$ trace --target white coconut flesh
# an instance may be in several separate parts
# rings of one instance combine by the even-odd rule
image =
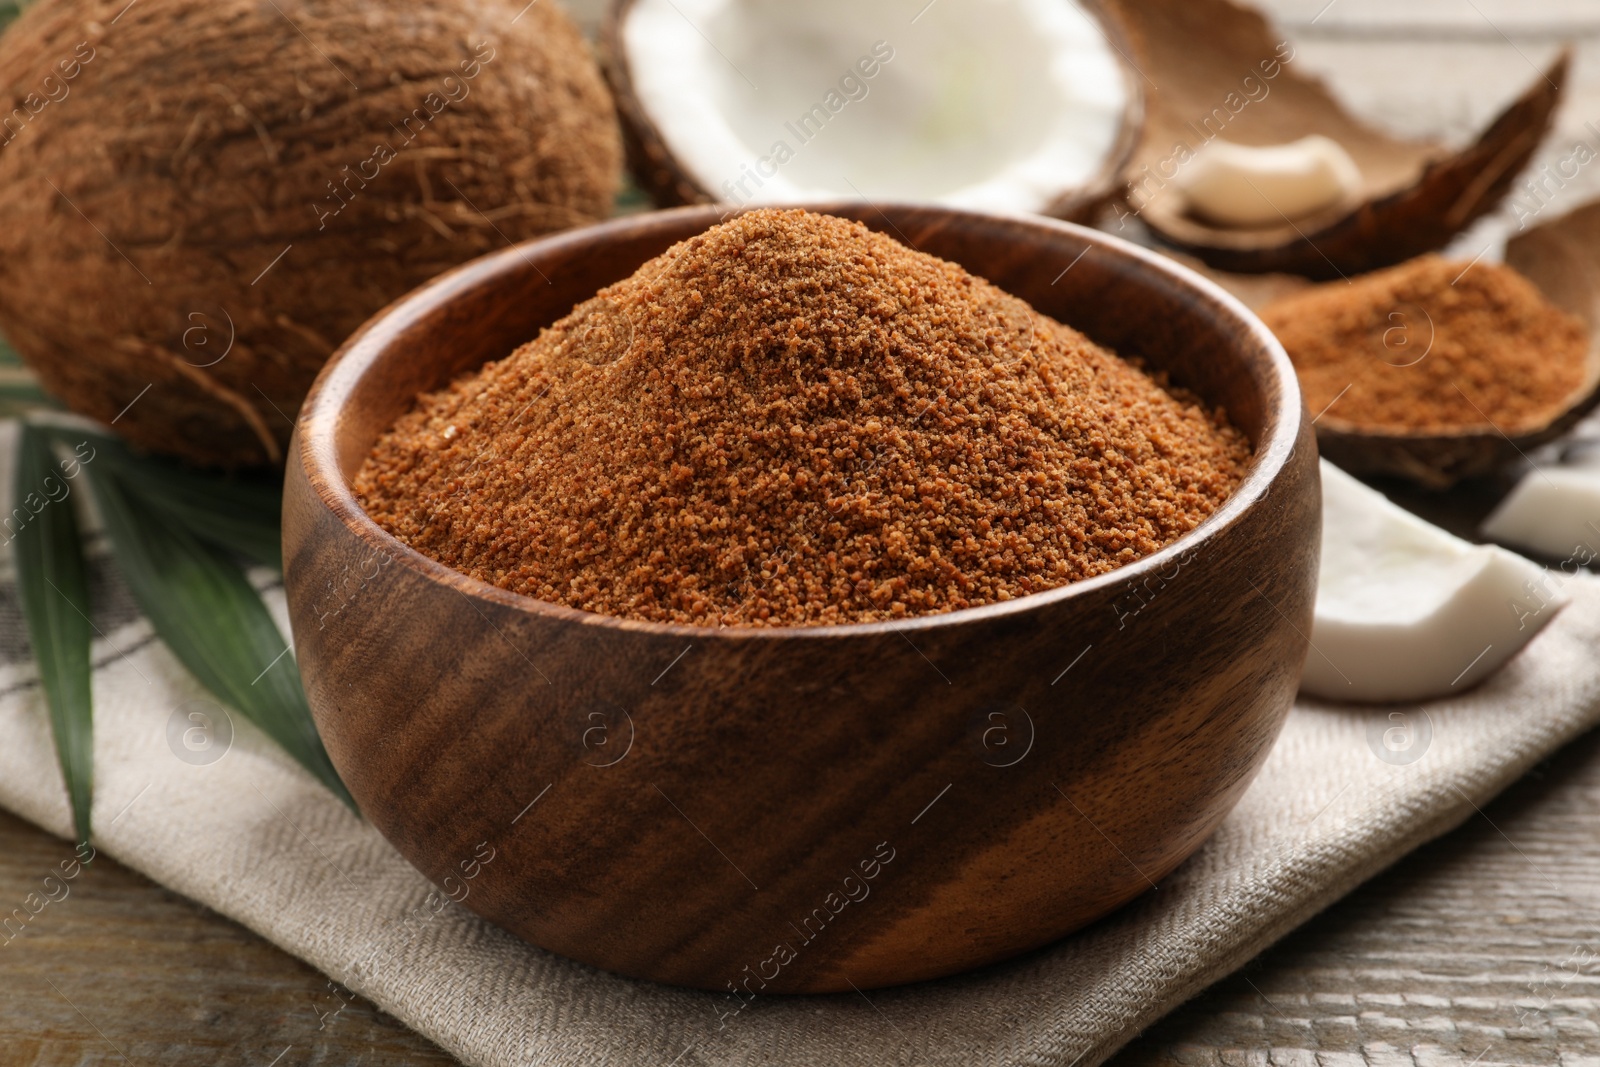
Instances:
[[[1463,692],[1499,668],[1538,634],[1566,602],[1557,576],[1505,549],[1468,543],[1418,518],[1324,461],[1322,467],[1324,519],[1320,579],[1309,655],[1300,688],[1310,695],[1346,701],[1381,702],[1426,700]]]
[[[1563,573],[1571,574],[1600,559],[1600,465],[1591,457],[1587,465],[1567,467],[1545,467],[1529,472],[1480,528],[1483,536],[1533,551],[1561,562]]]
[[[969,208],[1017,211],[1041,210],[1096,178],[1116,146],[1131,93],[1116,51],[1094,17],[1068,0],[658,0],[636,0],[621,33],[636,96],[649,121],[687,176],[717,199],[741,206],[833,198],[931,201]]]

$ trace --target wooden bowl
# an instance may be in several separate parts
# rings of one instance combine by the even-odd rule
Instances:
[[[1110,574],[1013,601],[893,624],[723,630],[619,620],[527,599],[449,570],[392,538],[362,513],[348,482],[376,439],[425,391],[506,354],[594,292],[723,216],[714,206],[637,216],[511,248],[454,270],[388,308],[348,342],[316,382],[300,416],[284,502],[286,580],[300,666],[326,747],[366,816],[413,863],[455,900],[539,946],[622,974],[748,995],[837,991],[927,979],[1003,959],[1061,937],[1152,888],[1205,840],[1240,796],[1270,748],[1294,696],[1310,633],[1320,534],[1320,478],[1294,375],[1277,341],[1238,303],[1188,270],[1096,231],[1042,219],[1003,218],[936,208],[831,204],[816,209],[855,219],[964,266],[1222,406],[1255,444],[1254,464],[1237,492],[1203,526],[1162,551]]]

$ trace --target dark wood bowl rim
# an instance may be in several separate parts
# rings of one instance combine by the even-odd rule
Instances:
[[[1209,280],[1170,259],[1094,229],[1041,216],[953,209],[927,204],[872,204],[879,215],[898,210],[995,220],[1060,233],[1161,275],[1238,329],[1230,349],[1248,360],[1251,347],[1259,351],[1277,385],[1277,404],[1263,413],[1264,425],[1245,478],[1224,504],[1192,531],[1150,555],[1106,573],[1008,601],[893,621],[786,627],[714,627],[644,621],[592,613],[514,593],[445,566],[390,535],[365,513],[339,467],[336,444],[342,404],[393,344],[437,310],[466,293],[531,268],[531,253],[552,249],[574,250],[604,242],[618,232],[637,234],[642,224],[676,233],[684,220],[704,221],[694,234],[740,212],[713,205],[698,205],[624,217],[511,246],[453,268],[379,311],[342,345],[319,374],[297,418],[295,461],[300,462],[321,503],[356,537],[425,578],[467,596],[550,619],[653,635],[670,635],[695,640],[774,640],[793,637],[830,638],[924,631],[1022,614],[1065,599],[1092,595],[1157,573],[1241,518],[1267,495],[1295,452],[1303,405],[1292,363],[1274,335],[1243,303]],[[849,208],[860,211],[859,201],[788,205],[826,214]]]

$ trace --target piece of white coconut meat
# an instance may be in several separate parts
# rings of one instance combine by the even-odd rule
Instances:
[[[1566,603],[1558,578],[1526,559],[1498,547],[1470,544],[1416,517],[1323,460],[1323,535],[1320,580],[1309,656],[1300,689],[1309,695],[1342,701],[1369,702],[1419,701],[1461,693],[1494,672],[1532,639]]]
[[[1533,551],[1561,562],[1562,572],[1570,574],[1600,559],[1600,463],[1591,455],[1586,464],[1562,467],[1543,467],[1529,472],[1483,524],[1480,531],[1486,537]]]
[[[1071,0],[760,0],[637,0],[624,24],[622,37],[634,90],[653,127],[689,176],[719,199],[739,206],[834,198],[933,201],[961,207],[1007,211],[1037,211],[1095,179],[1113,151],[1131,96],[1124,69],[1098,22]]]

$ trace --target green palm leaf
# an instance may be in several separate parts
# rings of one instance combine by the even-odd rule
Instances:
[[[22,426],[15,480],[16,509],[6,521],[6,531],[11,532],[13,519],[23,516],[14,534],[18,589],[48,706],[58,757],[71,801],[75,832],[80,843],[89,841],[92,786],[91,620],[86,571],[77,519],[70,497],[73,487],[53,454],[51,436],[35,426]]]
[[[0,30],[4,29],[6,25],[16,18],[16,17],[27,4],[27,0],[0,0]]]
[[[348,805],[355,806],[321,744],[287,644],[242,569],[220,549],[203,541],[186,527],[172,524],[160,509],[149,505],[138,492],[143,483],[119,462],[96,467],[91,482],[117,561],[138,603],[164,642],[195,677],[224,702],[242,712]]]
[[[9,346],[0,336],[0,417],[13,417],[40,408],[55,408],[60,406],[41,389],[19,356]],[[0,0],[0,25],[4,25],[4,0]]]
[[[91,441],[98,458],[104,458],[139,500],[162,513],[200,539],[235,552],[256,563],[281,572],[281,479],[256,476],[225,476],[204,474],[163,459],[136,455],[117,439],[97,434],[77,434]]]
[[[40,409],[52,409],[58,407],[57,403],[35,384],[26,380],[17,380],[9,381],[0,379],[0,418],[21,416]]]

